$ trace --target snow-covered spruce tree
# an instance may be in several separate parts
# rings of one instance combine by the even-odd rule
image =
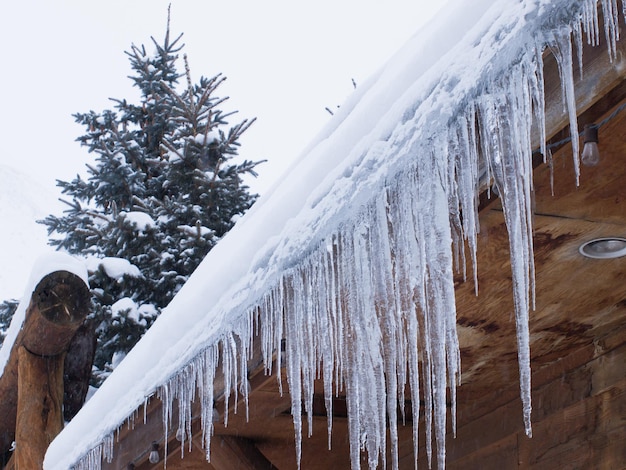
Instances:
[[[94,294],[93,319],[98,339],[93,382],[96,386],[108,375],[120,357],[129,351],[185,282],[206,254],[233,225],[235,218],[245,212],[256,198],[242,180],[244,174],[255,174],[256,162],[246,161],[234,163],[241,136],[253,122],[246,120],[230,127],[227,120],[232,113],[224,113],[219,109],[226,99],[216,97],[215,92],[224,79],[221,75],[192,82],[187,60],[184,55],[184,73],[179,73],[176,67],[183,45],[179,44],[182,35],[170,41],[169,22],[163,45],[152,39],[157,52],[149,54],[144,47],[133,46],[128,53],[134,74],[130,77],[141,92],[141,101],[137,106],[124,100],[115,100],[114,110],[75,114],[76,121],[85,126],[87,132],[77,140],[95,155],[95,163],[87,165],[88,177],[58,182],[69,206],[62,216],[49,215],[43,222],[48,228],[52,245],[89,260],[90,284]]]
[[[7,331],[10,325],[12,317],[17,309],[19,302],[16,300],[4,300],[0,305],[0,348],[2,345]]]

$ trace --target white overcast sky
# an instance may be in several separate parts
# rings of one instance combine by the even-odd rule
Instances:
[[[253,160],[268,159],[268,163],[259,168],[260,176],[252,188],[262,193],[331,117],[324,108],[340,105],[352,90],[351,78],[360,83],[373,73],[424,23],[445,4],[445,0],[320,0],[305,2],[290,0],[172,0],[171,5],[171,29],[173,34],[183,33],[193,78],[221,73],[229,77],[218,96],[230,96],[223,110],[239,110],[238,119],[257,117],[257,121],[241,141],[240,157]],[[0,83],[3,96],[0,117],[1,163],[27,172],[52,189],[56,178],[69,179],[83,170],[88,154],[74,141],[84,130],[73,121],[71,113],[112,108],[110,97],[137,100],[128,76],[131,72],[125,51],[133,44],[151,46],[150,35],[161,41],[164,36],[169,0],[21,0],[5,4],[0,20],[0,36],[3,47]]]

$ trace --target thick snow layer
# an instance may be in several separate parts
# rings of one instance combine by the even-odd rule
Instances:
[[[156,225],[153,219],[147,214],[143,212],[135,211],[131,211],[129,212],[122,212],[127,220],[132,224],[141,232],[155,227]]]
[[[111,306],[111,313],[113,318],[119,318],[124,312],[127,318],[145,326],[147,325],[145,318],[154,318],[157,314],[156,308],[151,304],[138,305],[135,301],[128,297],[124,297],[116,302]]]
[[[25,319],[25,315],[33,293],[36,287],[45,276],[51,273],[59,271],[66,271],[74,274],[79,277],[88,285],[88,277],[86,267],[82,262],[66,254],[58,252],[42,255],[34,262],[23,296],[13,317],[4,342],[0,350],[0,376],[2,374],[10,355],[11,350]]]
[[[157,394],[164,400],[167,429],[174,399],[179,401],[178,429],[189,432],[190,402],[198,387],[207,452],[212,432],[213,378],[221,353],[228,401],[246,382],[246,358],[252,341],[261,341],[266,367],[271,371],[272,356],[286,338],[286,366],[298,457],[303,430],[302,406],[310,429],[313,380],[321,370],[327,399],[339,384],[345,389],[349,416],[351,461],[359,469],[361,449],[366,449],[371,469],[391,454],[391,468],[397,468],[396,406],[404,402],[403,391],[410,384],[413,402],[418,402],[420,387],[425,396],[426,448],[430,456],[433,433],[439,465],[445,466],[446,385],[450,386],[453,413],[460,370],[453,277],[453,256],[466,239],[474,261],[478,227],[476,195],[480,182],[493,181],[501,197],[510,241],[524,423],[530,435],[530,358],[527,321],[534,294],[531,203],[531,127],[545,135],[542,50],[549,45],[558,60],[573,135],[577,133],[573,95],[572,40],[577,47],[584,34],[597,37],[596,0],[453,0],[427,28],[415,35],[397,55],[355,93],[274,188],[261,199],[214,248],[149,331],[48,449],[45,469],[99,468],[101,459],[111,455],[114,432],[150,395]],[[605,17],[608,39],[617,31],[614,19]],[[612,11],[614,0],[602,0],[603,11]],[[415,449],[418,419],[414,418]],[[252,335],[259,323],[260,335]]]
[[[206,134],[207,135],[201,134],[196,135],[193,139],[196,143],[203,145],[207,143],[216,142],[214,141],[219,141],[220,136],[218,132],[216,131],[211,131]]]
[[[134,265],[127,260],[122,258],[112,257],[108,257],[100,258],[94,256],[86,258],[86,264],[89,271],[94,273],[100,267],[102,267],[107,275],[113,279],[119,280],[125,275],[133,277],[141,277],[142,275],[138,267]]]

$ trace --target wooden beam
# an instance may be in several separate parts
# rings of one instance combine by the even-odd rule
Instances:
[[[62,404],[63,400],[63,370],[64,354],[48,357],[32,354],[22,345],[18,351],[18,375],[19,379],[15,438],[16,446],[14,452],[14,457],[17,470],[36,469],[43,469],[43,461],[48,446],[63,428]]]
[[[16,438],[16,421],[18,405],[19,369],[19,352],[21,347],[35,356],[50,357],[63,357],[75,333],[86,317],[89,310],[90,300],[89,289],[83,280],[74,274],[66,271],[58,271],[47,275],[38,284],[32,294],[29,305],[26,311],[24,323],[13,345],[6,365],[0,380],[0,454],[6,453]]]
[[[217,470],[230,470],[234,469],[245,470],[270,470],[277,469],[272,464],[257,448],[252,440],[248,439],[231,436],[214,436],[211,445],[211,465]]]
[[[82,324],[76,332],[69,345],[64,364],[64,395],[63,404],[64,420],[69,422],[83,406],[89,388],[89,384],[91,377],[92,367],[95,355],[97,342],[97,337],[95,331],[95,327],[90,321]]]
[[[89,306],[89,293],[86,285],[79,277],[72,273],[64,271],[58,271],[45,276],[39,283],[33,293],[22,331],[20,344],[34,354],[45,356],[52,356],[65,352],[76,331],[83,322],[88,312]]]

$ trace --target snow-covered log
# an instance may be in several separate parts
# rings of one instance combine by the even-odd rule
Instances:
[[[41,468],[47,446],[63,427],[63,375],[65,355],[78,329],[84,321],[89,310],[89,292],[85,274],[75,264],[61,256],[54,256],[55,262],[45,261],[35,269],[36,286],[20,305],[16,312],[0,355],[2,370],[0,380],[0,453],[7,452],[15,440],[16,456],[21,455],[22,465],[17,468]],[[41,273],[48,270],[53,271],[41,277]]]

